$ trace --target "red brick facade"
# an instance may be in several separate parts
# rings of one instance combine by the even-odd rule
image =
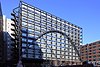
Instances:
[[[84,61],[90,61],[88,62],[92,63],[96,65],[100,65],[100,40],[89,44],[83,45],[81,47],[81,59]]]

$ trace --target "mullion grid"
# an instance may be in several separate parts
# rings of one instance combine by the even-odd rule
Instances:
[[[35,14],[36,12],[34,11],[34,19],[33,20],[34,20],[34,31],[40,32],[39,33],[42,33],[46,31],[52,30],[52,27],[54,30],[59,30],[62,31],[63,30],[63,31],[66,31],[66,34],[71,35],[67,33],[70,33],[71,30],[70,30],[70,28],[66,31],[67,26],[71,24],[66,25],[68,23],[66,22],[64,27],[61,25],[60,26],[59,25],[57,26],[58,23],[61,24],[63,22],[63,20],[59,18],[57,16],[55,20],[52,20],[51,16],[56,17],[48,13],[47,13],[40,10],[40,14]],[[38,25],[40,25],[39,28],[41,29],[37,31],[35,28],[36,23],[35,22],[39,22],[39,24]],[[48,19],[51,21],[50,24],[51,24],[51,28],[48,28],[48,23],[49,23],[48,21]],[[55,33],[56,34],[56,49],[57,49],[57,38],[59,38],[57,37],[57,33]],[[41,26],[41,24],[42,22],[45,22],[45,25],[44,26]],[[66,43],[65,41],[69,41],[67,39],[64,38],[64,42]],[[41,13],[43,13],[43,16],[44,18],[41,18],[42,16],[41,16]],[[62,50],[60,49],[60,54],[61,54]],[[32,18],[28,17],[28,19],[32,19]],[[37,18],[38,20],[35,19],[37,17],[39,17],[39,18]],[[37,37],[37,35],[35,34],[35,37]],[[56,50],[56,55],[58,55]],[[45,45],[47,45],[47,41]],[[34,9],[35,11],[37,8]],[[42,29],[45,29],[42,31]],[[53,36],[53,34],[50,35]],[[59,34],[60,36],[63,36]],[[82,36],[82,34],[79,35]],[[61,39],[60,42],[62,42]],[[41,44],[40,44],[40,47],[41,47]],[[67,45],[64,45],[64,47]],[[63,53],[66,54],[66,52]],[[52,57],[52,54],[51,54],[51,57]],[[47,16],[49,16],[49,18]],[[43,19],[42,21],[41,19]],[[53,23],[54,21],[55,23]],[[83,38],[81,37],[81,39]],[[53,40],[53,38],[51,40]],[[72,51],[74,50],[72,49]],[[47,40],[47,37],[46,37]],[[80,41],[81,42],[82,40]],[[59,45],[62,46],[62,45]],[[67,55],[64,55],[67,56]],[[65,57],[64,58],[66,59]],[[54,25],[54,24],[56,24]],[[73,39],[74,37],[72,39]],[[40,41],[41,42],[41,40]],[[51,43],[52,44],[52,42]],[[51,47],[51,48],[53,48]],[[65,48],[64,49],[65,50]],[[73,54],[73,52],[72,53]],[[68,55],[69,56],[69,54]],[[32,8],[33,9],[33,8]],[[26,17],[27,18],[27,17]],[[28,20],[27,20],[28,21]],[[59,20],[59,21],[58,21]],[[65,21],[64,21],[65,22]],[[56,25],[56,26],[55,26]],[[55,26],[55,27],[54,27]],[[61,27],[62,26],[62,27]],[[68,31],[69,31],[69,32]],[[61,37],[62,38],[62,37]],[[69,51],[68,51],[69,52]],[[46,56],[47,57],[47,56]],[[56,57],[57,58],[57,57]],[[72,60],[73,60],[73,59]]]
[[[41,17],[36,15],[41,15],[36,13],[36,12],[39,12],[36,10],[36,7],[34,12],[35,12],[35,14],[34,14],[35,16],[34,17],[35,17],[35,20],[34,20],[35,22],[34,22],[35,25],[34,26],[35,28],[34,28],[35,30],[34,30],[34,34],[36,39],[40,34],[41,33],[41,29],[40,28],[41,28],[40,22],[41,23]],[[36,57],[39,59],[41,58],[40,56],[43,55],[40,53],[40,49],[41,49],[41,44],[37,44],[38,48],[40,48],[40,49],[37,49],[36,47],[35,52],[37,51],[37,53],[35,53],[35,59]],[[40,41],[41,42],[41,40]],[[40,12],[40,11],[39,11]],[[37,20],[38,19],[38,20]],[[38,56],[38,57],[37,57]]]

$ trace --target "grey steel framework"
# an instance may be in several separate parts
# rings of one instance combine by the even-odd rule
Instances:
[[[19,6],[18,13],[18,25],[19,23],[18,27],[19,27],[18,31],[20,32],[21,36],[19,36],[20,43],[21,47],[21,52],[22,58],[26,58],[39,59],[51,60],[66,61],[79,61],[78,55],[77,54],[74,49],[74,48],[71,44],[66,37],[59,33],[53,32],[55,33],[48,33],[44,35],[40,38],[37,40],[37,44],[35,45],[32,44],[32,42],[34,38],[38,38],[39,36],[47,31],[54,30],[58,30],[65,33],[73,42],[75,45],[78,51],[79,50],[80,52],[79,46],[80,48],[80,44],[82,44],[82,28],[79,27],[62,19],[51,14],[38,8],[26,3],[22,1],[21,1]]]

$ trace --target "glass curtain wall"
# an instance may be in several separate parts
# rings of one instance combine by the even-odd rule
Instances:
[[[78,56],[71,44],[66,37],[61,34],[57,33],[49,33],[45,35],[44,35],[39,39],[37,40],[37,44],[35,45],[32,44],[33,38],[37,38],[40,35],[47,31],[54,30],[58,30],[67,34],[72,40],[75,44],[75,45],[79,51],[80,44],[82,44],[82,28],[79,27],[69,22],[64,20],[49,13],[45,11],[41,10],[38,8],[30,5],[26,3],[21,1],[20,4],[20,15],[21,19],[20,17],[21,23],[21,31],[22,39],[21,37],[22,43],[22,57],[25,58],[43,59],[48,60],[53,60],[70,61],[74,61],[79,60],[78,57]]]

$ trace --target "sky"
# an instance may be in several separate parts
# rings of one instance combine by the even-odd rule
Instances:
[[[83,28],[83,44],[86,44],[94,42],[100,40],[100,0],[21,0],[23,1],[34,6],[39,8],[54,15],[59,17],[76,25],[82,28]],[[20,0],[0,0],[1,1],[2,11],[4,16],[5,14],[7,18],[11,18],[11,13],[14,8],[18,6]]]

